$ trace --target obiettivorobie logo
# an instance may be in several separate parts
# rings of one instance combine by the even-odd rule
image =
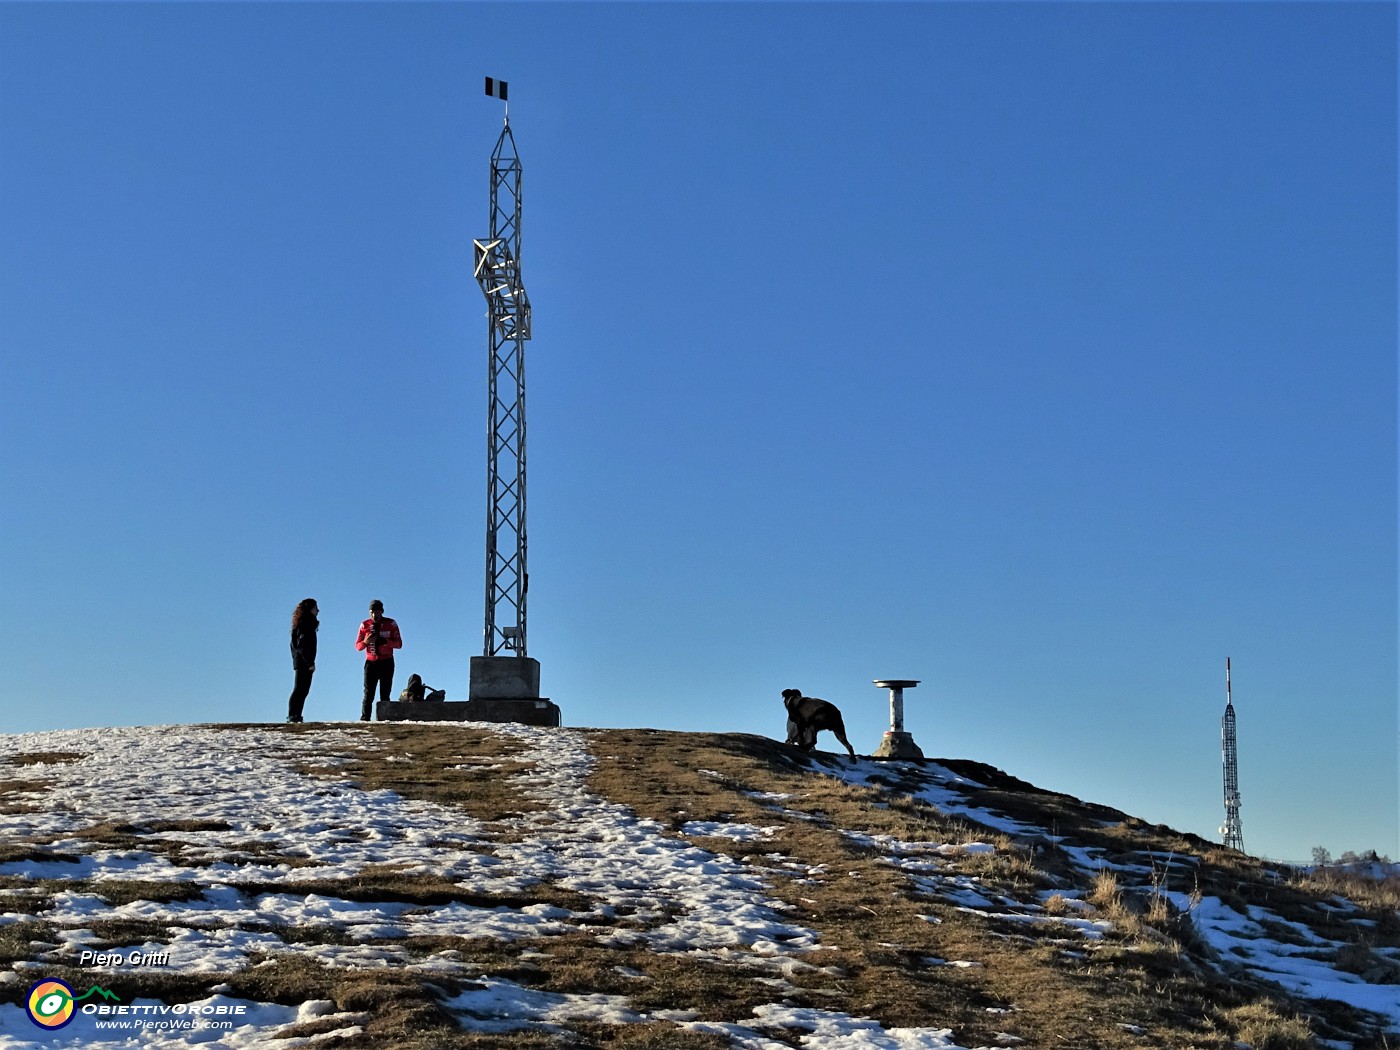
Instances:
[[[91,1018],[97,1027],[129,1031],[175,1031],[228,1030],[248,1022],[249,1004],[242,1002],[214,1002],[165,1004],[160,1002],[123,1004],[118,994],[94,984],[83,995],[76,995],[70,985],[61,979],[50,978],[38,982],[30,988],[26,1001],[26,1011],[35,1025],[47,1030],[55,1030],[68,1024],[80,1013]]]
[[[26,1010],[32,1022],[44,1029],[58,1029],[71,1022],[77,1011],[76,1004],[96,995],[105,1000],[120,1002],[120,998],[113,992],[95,985],[81,996],[75,996],[72,988],[66,982],[56,979],[45,979],[32,986],[26,999]]]

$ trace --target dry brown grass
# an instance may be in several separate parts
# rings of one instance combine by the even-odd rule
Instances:
[[[484,728],[456,723],[374,723],[364,729],[384,746],[378,751],[356,751],[350,762],[330,770],[310,764],[303,770],[324,779],[345,779],[367,790],[391,790],[402,796],[452,806],[480,820],[492,822],[540,810],[542,804],[525,796],[511,779],[533,768],[528,759],[521,757],[525,745]],[[285,727],[290,732],[315,732],[315,727],[304,724]],[[485,755],[492,759],[486,766],[475,763]]]
[[[297,1004],[312,999],[332,999],[339,1011],[363,1014],[364,1033],[333,1044],[348,1047],[393,1047],[397,1050],[446,1050],[520,1047],[556,1050],[561,1045],[689,1050],[718,1050],[729,1045],[710,1036],[680,1032],[669,1022],[620,1026],[572,1023],[566,1027],[574,1036],[560,1041],[560,1034],[534,1025],[499,1034],[464,1032],[440,1002],[479,983],[437,978],[429,985],[412,973],[394,969],[347,970],[328,967],[289,952],[269,956],[231,978],[232,994],[263,1001]],[[452,939],[478,973],[549,991],[630,994],[635,1010],[661,1009],[663,1003],[725,997],[732,982],[718,966],[707,979],[702,968],[681,958],[659,962],[653,981],[642,984],[599,965],[593,939],[572,935],[548,942],[548,951],[496,941]],[[659,958],[640,952],[619,954],[606,961],[642,963]],[[329,1025],[321,1021],[286,1031],[285,1037],[314,1034]],[[755,999],[766,1003],[771,995]]]
[[[1047,914],[1053,916],[1065,916],[1073,913],[1074,909],[1068,898],[1061,894],[1055,893],[1046,899],[1044,907]]]
[[[13,755],[3,760],[5,764],[20,767],[34,765],[68,764],[79,761],[86,757],[86,753],[62,751],[50,752],[29,752]]]
[[[55,863],[80,864],[82,859],[80,855],[66,851],[62,852],[52,850],[44,846],[21,843],[0,844],[0,863],[11,863],[29,861],[40,863]],[[29,885],[29,880],[15,880],[14,885]],[[0,876],[0,887],[6,886],[5,876]]]
[[[35,811],[43,808],[33,796],[42,796],[51,790],[54,782],[48,779],[37,778],[33,779],[10,779],[0,780],[0,812],[14,813]]]
[[[41,919],[29,919],[0,925],[0,965],[8,966],[16,962],[31,959],[35,955],[34,943],[58,943],[58,930],[52,924]]]
[[[150,901],[163,903],[194,900],[202,896],[204,888],[190,881],[178,880],[164,881],[103,879],[61,884],[69,892],[92,893],[114,907],[137,901]]]
[[[389,866],[373,866],[365,869],[355,876],[321,879],[302,879],[294,883],[245,881],[237,884],[237,890],[250,897],[265,893],[274,894],[316,895],[356,902],[394,902],[427,906],[456,903],[474,907],[521,909],[532,905],[544,904],[586,912],[591,906],[592,900],[546,880],[532,884],[527,891],[505,892],[471,889],[437,875],[408,873]]]
[[[1235,1027],[1240,1041],[1248,1044],[1254,1050],[1316,1050],[1316,1042],[1308,1024],[1299,1017],[1282,1015],[1273,1005],[1266,1002],[1255,1002],[1226,1011],[1226,1019]]]
[[[1159,893],[1153,893],[1149,898],[1144,920],[1151,926],[1165,931],[1171,926],[1176,915],[1176,911],[1168,899]]]
[[[1154,991],[1164,980],[1148,971],[1168,964],[1141,951],[1084,963],[1061,962],[1063,933],[1053,927],[1008,926],[970,919],[955,908],[916,895],[906,876],[839,833],[841,827],[913,842],[991,842],[997,851],[948,857],[947,869],[977,877],[988,890],[1030,903],[1051,878],[1034,864],[1032,851],[996,833],[972,828],[912,799],[889,801],[878,793],[807,773],[793,750],[764,739],[686,734],[683,747],[644,731],[605,731],[591,734],[599,765],[591,781],[596,791],[675,828],[689,820],[730,820],[782,827],[772,839],[758,844],[709,839],[706,845],[742,860],[779,852],[803,868],[827,867],[816,877],[774,878],[773,896],[801,909],[796,920],[820,930],[828,947],[813,960],[842,970],[840,1007],[896,1027],[952,1027],[963,1045],[993,1045],[998,1033],[1010,1032],[1037,1046],[1132,1047],[1152,1045],[1119,1024],[1159,1033],[1166,1046],[1186,1028],[1200,1047],[1229,1045],[1194,1021],[1206,1008],[1183,977],[1169,998]],[[813,820],[773,811],[743,793],[749,789],[792,794],[783,806]],[[830,977],[792,977],[814,1006],[830,1000],[814,994]],[[928,960],[974,962],[967,969],[935,965]],[[1131,914],[1119,899],[1120,916]]]
[[[5,891],[0,903],[4,910],[36,915],[50,908],[54,894],[90,894],[115,907],[135,901],[171,902],[198,899],[204,888],[193,882],[182,880],[165,881],[106,879],[28,879],[18,876],[0,876],[0,891]],[[46,860],[53,858],[40,854],[36,859]]]
[[[990,787],[977,801],[1103,853],[1106,861],[1142,871],[1130,885],[1102,888],[1102,915],[1115,925],[1102,943],[1075,942],[1073,936],[967,917],[944,905],[919,899],[899,877],[862,866],[871,854],[836,832],[842,827],[909,841],[994,842],[996,852],[949,860],[948,869],[977,877],[993,891],[1018,900],[1074,888],[1087,899],[1095,887],[1045,839],[1007,842],[913,800],[886,797],[844,784],[815,783],[794,751],[762,738],[606,730],[593,735],[599,764],[593,783],[600,792],[676,829],[688,820],[730,820],[783,827],[773,840],[759,844],[707,839],[704,847],[757,863],[765,853],[779,853],[803,869],[826,863],[827,871],[809,882],[796,875],[776,878],[774,896],[806,908],[801,917],[846,957],[848,997],[888,1025],[925,1023],[907,1005],[915,1000],[968,1041],[992,1030],[1011,1031],[1040,1046],[1224,1048],[1240,1039],[1238,1007],[1259,1001],[1288,1022],[1268,1036],[1277,1041],[1301,1030],[1379,1050],[1385,1045],[1372,1022],[1338,1003],[1312,1003],[1305,1009],[1275,988],[1257,983],[1242,970],[1222,974],[1213,953],[1200,942],[1191,917],[1168,901],[1167,891],[1220,897],[1242,909],[1257,904],[1336,939],[1356,926],[1330,916],[1315,892],[1290,890],[1285,869],[1178,832],[1027,786],[974,763],[944,763]],[[750,789],[791,794],[785,805],[803,816],[777,814],[743,793]],[[918,962],[930,955],[982,963],[976,968],[918,973]],[[972,1004],[1014,1003],[1018,1011],[999,1025],[988,1024]],[[943,919],[911,936],[911,914]],[[1357,966],[1377,960],[1360,950],[1351,956]],[[1063,896],[1050,910],[1063,915],[1070,909]]]
[[[1369,917],[1390,927],[1391,932],[1400,932],[1400,880],[1400,876],[1377,878],[1341,868],[1325,867],[1295,877],[1295,883],[1313,893],[1324,897],[1339,896],[1357,904],[1367,911]]]
[[[42,796],[52,789],[53,781],[42,776],[42,769],[37,769],[41,776],[26,778],[0,778],[0,814],[15,814],[44,811]],[[0,765],[18,768],[41,767],[45,765],[67,764],[87,757],[79,752],[49,752],[27,752],[0,759]]]

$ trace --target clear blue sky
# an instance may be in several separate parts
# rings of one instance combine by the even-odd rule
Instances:
[[[523,271],[536,314],[529,351],[531,651],[568,724],[783,734],[783,687],[837,701],[861,751],[877,745],[888,709],[872,678],[911,676],[907,725],[929,755],[981,759],[1040,784],[1212,837],[1222,818],[1219,737],[1226,656],[1233,658],[1246,844],[1253,852],[1305,860],[1311,847],[1396,849],[1396,7],[1388,4],[328,4],[0,4],[0,579],[10,635],[0,690],[4,729],[283,718],[291,681],[287,621],[299,598],[318,598],[324,626],[308,717],[355,718],[361,681],[354,628],[375,596],[403,628],[399,668],[462,698],[482,631],[486,342],[483,300],[471,277],[471,238],[486,233],[488,159],[503,117],[480,78],[506,78],[525,177]]]

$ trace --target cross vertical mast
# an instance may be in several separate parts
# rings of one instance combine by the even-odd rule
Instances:
[[[521,246],[521,165],[506,113],[505,124],[491,156],[490,207],[490,235],[474,242],[475,276],[488,303],[489,376],[488,383],[486,581],[483,656],[505,653],[523,658],[526,654],[526,612],[527,590],[525,361],[524,344],[530,337],[530,306],[520,272]],[[486,78],[486,94],[506,100],[506,83]]]

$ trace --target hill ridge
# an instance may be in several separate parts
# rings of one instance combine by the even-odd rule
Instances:
[[[58,731],[0,737],[0,1048],[36,1045],[24,994],[40,978],[108,986],[126,1003],[241,1012],[228,1030],[143,1035],[147,1046],[390,1045],[406,1047],[503,1046],[957,1048],[1008,1046],[1227,1048],[1386,1047],[1400,1029],[1400,935],[1394,901],[1380,893],[1354,900],[1279,867],[961,759],[885,763],[809,754],[756,735],[484,725],[323,723],[288,726],[245,724]],[[168,967],[82,968],[78,955],[93,951],[170,956]],[[81,1015],[42,1045],[101,1046],[92,1016]]]

